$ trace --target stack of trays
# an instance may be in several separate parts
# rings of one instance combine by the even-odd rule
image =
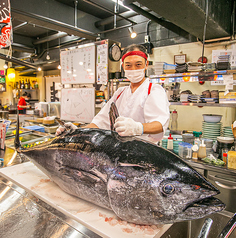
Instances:
[[[168,139],[162,139],[162,147],[166,149],[167,149],[167,145]]]
[[[202,71],[203,67],[204,64],[199,62],[189,62],[188,65],[188,71],[191,72],[197,72]]]
[[[202,98],[202,102],[207,103],[218,103],[219,102],[219,98],[206,98],[202,97],[201,100]]]
[[[165,62],[155,62],[154,67],[155,75],[158,75],[163,74],[164,70],[163,72],[164,69],[164,66]]]
[[[200,95],[189,95],[188,98],[189,103],[190,102],[197,103],[202,102],[201,97]]]
[[[178,155],[179,151],[179,143],[183,141],[175,140],[173,142],[173,149],[174,153]],[[167,149],[167,147],[168,139],[162,139],[162,147],[166,149]]]
[[[189,71],[188,70],[188,65],[185,63],[180,64],[176,63],[176,68],[175,69],[177,73],[181,73]]]
[[[180,143],[183,141],[175,140],[173,142],[173,149],[174,153],[178,155],[179,153],[179,143]]]
[[[224,128],[223,126],[222,135],[224,137],[229,137],[233,138],[234,137],[233,134],[232,130],[230,126],[225,126]]]
[[[205,71],[215,71],[216,69],[216,63],[208,63],[204,64],[204,67],[203,67]]]
[[[210,139],[214,141],[216,141],[218,136],[222,135],[221,134],[221,129],[222,123],[220,122],[214,123],[216,122],[207,122],[203,121],[202,124],[202,130],[203,134],[202,137],[205,138]]]
[[[230,69],[230,61],[229,63],[230,59],[230,55],[220,55],[219,57],[218,55],[217,68],[219,70],[225,70]]]

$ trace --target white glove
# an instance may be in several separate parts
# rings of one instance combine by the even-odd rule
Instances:
[[[143,127],[142,123],[138,122],[136,122],[131,118],[124,117],[120,116],[115,121],[114,128],[115,126],[116,133],[117,131],[120,136],[127,136],[142,135],[143,133]]]
[[[55,135],[58,136],[63,133],[66,129],[66,128],[71,129],[75,129],[79,128],[72,123],[70,122],[66,123],[65,122],[64,126],[60,126],[56,131]]]

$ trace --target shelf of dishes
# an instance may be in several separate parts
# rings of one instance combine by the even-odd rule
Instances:
[[[223,81],[223,75],[234,74],[236,74],[236,70],[221,70],[221,71],[201,72],[194,72],[178,73],[168,74],[154,75],[150,75],[149,77],[153,84],[154,83],[166,83],[166,81],[167,79],[169,83],[174,82],[189,82],[208,81]]]
[[[185,106],[193,106],[204,107],[202,106],[206,107],[204,106],[211,107],[236,107],[236,103],[200,103],[184,102],[170,102],[170,105]]]

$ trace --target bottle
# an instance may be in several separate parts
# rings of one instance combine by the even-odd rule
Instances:
[[[176,109],[174,109],[173,113],[172,111],[172,115],[171,120],[172,118],[171,125],[171,130],[177,130],[178,124],[177,126],[177,121],[178,115]]]
[[[35,84],[34,88],[35,86],[35,89],[38,89],[38,82],[36,80]]]
[[[202,132],[193,131],[193,133],[195,137],[194,141],[194,145],[197,145],[199,149],[201,143],[200,138],[200,134],[201,136]]]
[[[192,155],[192,159],[195,160],[199,159],[198,158],[198,151],[199,149],[198,144],[197,146],[196,144],[192,146],[192,151],[193,151]]]
[[[204,140],[202,140],[202,144],[201,142],[198,152],[198,158],[201,159],[206,157],[206,145],[204,144]]]
[[[32,85],[29,79],[29,89],[32,89]]]
[[[223,153],[222,154],[222,159],[225,163],[226,167],[227,165],[227,153],[225,152]]]
[[[21,89],[24,89],[24,81],[22,79],[21,85]]]
[[[25,89],[28,89],[27,78],[24,85]]]
[[[170,132],[167,143],[167,149],[172,150],[173,150],[173,136],[172,138],[171,134]]]

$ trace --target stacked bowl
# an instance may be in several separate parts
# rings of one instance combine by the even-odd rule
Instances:
[[[224,128],[223,126],[222,135],[224,137],[233,137],[231,138],[235,137],[233,135],[232,128],[229,126],[225,126]]]
[[[222,115],[207,114],[203,114],[203,118],[204,120],[202,123],[202,130],[203,134],[202,137],[208,139],[212,139],[210,140],[216,141],[218,136],[222,135],[221,134],[221,129],[222,123],[220,122],[222,117]]]

